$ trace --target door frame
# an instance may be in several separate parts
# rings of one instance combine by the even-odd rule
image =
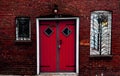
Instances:
[[[77,73],[78,75],[79,71],[79,17],[68,17],[66,18],[36,18],[36,28],[37,38],[36,36],[37,40],[36,39],[37,43],[36,41],[37,45],[37,57],[36,55],[37,59],[37,75],[41,74],[40,73],[40,59],[39,61],[40,57],[40,54],[39,56],[40,52],[39,53],[40,50],[40,46],[39,48],[40,43],[39,36],[39,21],[42,20],[51,20],[49,21],[54,20],[75,20],[76,22],[76,40],[75,38],[76,42],[76,72],[72,72],[72,73]],[[58,71],[58,73],[59,73],[59,72]],[[70,73],[71,73],[71,72],[70,72]]]

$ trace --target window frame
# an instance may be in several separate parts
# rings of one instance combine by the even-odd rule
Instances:
[[[25,42],[23,41],[27,42],[25,41],[31,41],[31,22],[30,17],[16,17],[16,41],[20,42],[19,41]],[[28,23],[29,29],[29,37],[28,38],[24,37],[19,37],[19,26],[20,26],[18,22],[18,19],[22,19],[20,20],[24,19],[28,19],[29,21],[29,25]]]
[[[94,11],[92,13],[91,11],[91,16],[90,20],[91,18],[90,23],[91,21],[90,28],[90,57],[103,57],[106,56],[104,57],[109,56],[111,57],[112,54],[111,49],[111,35],[112,37],[111,33],[112,21],[112,12],[108,11]],[[99,52],[95,54],[94,52],[97,50],[93,50],[92,45],[93,45],[92,40],[93,33],[94,34],[96,33],[91,32],[94,30],[92,29],[96,27],[92,25],[94,25],[94,21],[93,23],[94,19],[93,16],[94,18],[96,14],[98,17],[98,14],[105,14],[106,17],[106,14],[108,19],[107,23],[108,21],[107,28],[107,34],[109,34],[107,46],[109,47],[106,48],[108,53],[106,54],[102,53],[104,54],[100,53],[103,52],[98,50]],[[97,28],[97,34],[98,32],[99,29],[103,29],[103,27],[101,28],[97,26],[98,30]],[[98,42],[96,43],[102,42],[102,40]],[[98,43],[97,46],[99,47]],[[101,46],[104,44],[99,45]],[[97,40],[99,38],[98,36]],[[102,24],[101,23],[101,25],[102,25]],[[100,26],[100,25],[99,24],[99,26]],[[101,34],[101,36],[102,36],[102,35]],[[102,51],[102,48],[101,49]]]

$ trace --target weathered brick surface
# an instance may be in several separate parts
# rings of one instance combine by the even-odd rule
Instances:
[[[57,4],[59,8],[59,14],[66,15],[76,16],[80,17],[80,65],[80,75],[83,76],[92,76],[99,75],[103,72],[105,76],[120,76],[120,30],[119,32],[120,24],[120,0],[0,0],[0,74],[36,74],[36,25],[35,21],[36,17],[38,17],[53,14],[52,11],[54,3],[55,4]],[[89,39],[90,41],[90,15],[91,11],[95,11],[96,10],[105,10],[112,11],[112,46],[111,46],[113,58],[107,58],[91,59],[89,54],[90,50]],[[32,28],[31,33],[32,31],[32,42],[26,44],[24,43],[17,44],[19,43],[15,42],[15,27],[16,29],[15,22],[15,17],[19,17],[17,16],[26,16],[30,17],[31,21]]]

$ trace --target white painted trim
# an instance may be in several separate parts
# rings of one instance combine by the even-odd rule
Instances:
[[[77,18],[76,21],[76,73],[79,73],[79,18]]]
[[[36,21],[37,27],[36,25],[37,32],[36,30],[37,34],[37,38],[36,36],[37,40],[37,57],[36,55],[37,59],[37,74],[38,76],[40,71],[39,66],[39,62],[40,64],[39,57],[39,19],[36,19]]]
[[[71,17],[67,18],[36,18],[36,26],[37,32],[36,30],[37,34],[37,75],[41,74],[40,73],[40,63],[39,58],[40,60],[39,52],[40,50],[39,47],[40,49],[39,45],[40,41],[39,40],[39,21],[42,20],[74,20],[72,19],[76,20],[76,72],[74,73],[79,73],[79,17]]]

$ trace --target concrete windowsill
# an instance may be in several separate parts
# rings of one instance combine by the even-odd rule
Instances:
[[[103,58],[110,57],[111,59],[112,55],[90,55],[90,58]]]

